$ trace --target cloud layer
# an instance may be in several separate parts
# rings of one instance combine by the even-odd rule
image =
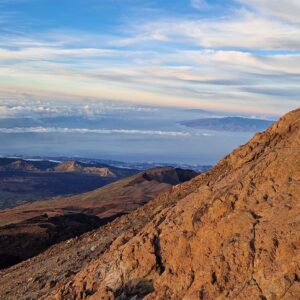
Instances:
[[[145,130],[131,129],[133,130],[125,129],[99,129],[77,128],[73,128],[51,127],[17,127],[13,128],[0,128],[0,133],[12,134],[13,133],[73,133],[88,134],[86,133],[95,134],[109,134],[132,135],[144,135],[159,136],[180,137],[188,136],[191,134],[187,132],[175,131],[171,131],[149,130]],[[202,135],[207,136],[207,133]]]
[[[96,101],[67,101],[61,100],[59,101],[28,99],[28,95],[24,95],[20,99],[15,99],[16,95],[10,95],[9,99],[5,97],[0,97],[0,118],[28,118],[37,119],[61,117],[72,117],[99,118],[103,116],[111,115],[118,116],[116,115],[137,114],[149,114],[159,112],[159,108],[155,107],[136,105],[120,102]]]
[[[130,101],[144,104],[191,107],[238,112],[280,114],[298,106],[300,102],[300,1],[292,0],[285,1],[284,5],[274,0],[228,1],[225,5],[218,1],[193,1],[171,14],[165,13],[163,8],[170,9],[173,4],[150,6],[142,6],[139,14],[132,8],[130,18],[122,18],[122,22],[114,24],[111,29],[101,31],[73,28],[52,25],[40,30],[29,28],[28,32],[17,25],[18,31],[12,30],[13,15],[7,16],[4,8],[1,19],[7,30],[0,35],[0,91],[2,95],[13,95],[19,96],[25,93],[31,97],[47,97],[80,100],[84,99],[115,100]],[[31,0],[26,5],[33,5]],[[154,19],[153,12],[157,15]]]

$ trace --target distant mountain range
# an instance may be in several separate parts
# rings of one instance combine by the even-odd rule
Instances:
[[[10,208],[19,205],[38,200],[64,195],[80,193],[95,189],[122,178],[136,174],[138,170],[127,168],[120,168],[98,163],[85,163],[77,161],[69,161],[57,162],[50,160],[28,160],[17,158],[0,158],[0,209]]]
[[[226,117],[222,118],[204,118],[192,120],[184,121],[180,122],[180,124],[193,128],[220,131],[228,131],[239,132],[237,131],[246,132],[255,132],[262,131],[266,129],[274,123],[274,121],[268,120],[250,118],[238,117]]]
[[[119,177],[126,176],[135,172],[132,168],[125,168],[117,167],[102,163],[89,163],[80,161],[72,160],[57,161],[48,159],[36,159],[14,158],[0,158],[0,172],[7,171],[13,171],[36,172],[66,172],[81,173],[92,174],[97,175],[103,177]]]
[[[175,168],[191,169],[197,172],[201,172],[209,170],[213,166],[209,165],[194,164],[178,163],[175,162],[171,163],[167,163],[154,161],[136,162],[128,162],[111,160],[107,159],[91,158],[76,156],[31,156],[17,155],[17,154],[7,159],[14,159],[12,160],[19,159],[24,160],[30,162],[35,162],[48,161],[52,163],[59,163],[71,161],[74,161],[89,165],[101,165],[119,168],[120,169],[132,169],[141,171],[157,167],[167,167],[171,166]],[[6,158],[7,157],[2,157],[2,159]],[[1,161],[1,155],[0,158]]]
[[[144,163],[129,163],[112,161],[97,159],[77,158],[63,157],[23,157],[0,157],[0,209],[10,208],[35,201],[65,195],[70,195],[90,191],[123,178],[136,174],[141,171],[157,167],[169,167],[169,164],[155,163],[148,162]],[[192,169],[199,173],[208,170],[211,166],[173,164],[172,167],[177,168]]]

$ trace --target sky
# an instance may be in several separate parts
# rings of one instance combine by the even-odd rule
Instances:
[[[232,1],[208,0],[28,0],[0,0],[0,117],[10,113],[2,103],[16,102],[34,98],[40,101],[68,101],[74,104],[84,101],[125,101],[143,105],[192,108],[226,112],[234,114],[267,115],[277,116],[300,106],[300,0],[238,0]]]

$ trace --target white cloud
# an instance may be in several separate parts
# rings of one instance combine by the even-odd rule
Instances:
[[[68,58],[91,58],[116,55],[118,52],[113,50],[90,48],[79,48],[75,49],[59,48],[55,48],[51,47],[47,48],[36,47],[34,48],[22,48],[18,50],[12,50],[0,48],[0,59],[3,60],[44,60]]]
[[[23,86],[22,91],[32,94],[37,94],[59,98],[71,98],[76,99],[87,98],[121,100],[156,105],[172,105],[188,107],[196,107],[214,110],[215,109],[239,111],[244,109],[255,112],[259,106],[261,111],[279,114],[295,106],[295,96],[299,90],[300,82],[300,60],[298,54],[262,55],[237,51],[225,51],[207,50],[201,51],[179,50],[172,53],[158,54],[153,54],[149,57],[142,57],[138,63],[115,65],[101,65],[96,61],[86,64],[78,66],[69,64],[38,62],[23,62],[7,67],[0,67],[0,88],[20,89],[21,83]],[[98,112],[94,106],[86,110],[86,114]],[[276,91],[280,88],[281,92],[276,96],[269,93],[272,88]],[[263,93],[263,89],[270,95],[266,97]],[[36,88],[41,87],[41,92]],[[247,106],[242,104],[247,102]]]
[[[0,97],[0,118],[15,118],[26,117],[36,119],[41,119],[47,117],[62,117],[66,116],[77,117],[87,117],[96,118],[111,114],[129,114],[152,113],[159,112],[159,108],[153,107],[134,105],[127,103],[114,102],[110,103],[106,101],[93,101],[89,100],[73,102],[63,101],[36,100],[27,94],[23,99],[16,99],[19,97],[10,96],[12,98]]]
[[[15,128],[0,128],[0,133],[12,134],[13,133],[76,133],[85,134],[89,133],[96,134],[108,134],[143,135],[164,136],[177,137],[181,136],[182,137],[191,135],[187,132],[175,131],[168,131],[152,130],[118,129],[98,129],[76,128],[72,128],[50,127],[17,127]]]
[[[248,6],[258,12],[263,13],[267,17],[273,16],[285,21],[293,23],[300,23],[300,4],[299,0],[277,1],[279,0],[238,0],[238,2]]]
[[[165,36],[170,41],[185,44],[192,44],[207,48],[231,49],[266,50],[300,50],[300,26],[286,23],[259,15],[249,11],[241,10],[227,17],[219,19],[199,20],[178,19],[170,20],[162,20],[155,22],[149,22],[139,28],[145,32],[143,33],[152,32]]]

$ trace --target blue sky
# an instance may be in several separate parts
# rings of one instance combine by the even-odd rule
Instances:
[[[2,100],[32,98],[40,101],[47,100],[87,101],[91,100],[126,101],[140,104],[198,108],[236,113],[279,115],[300,105],[300,2],[296,0],[286,0],[282,6],[278,0],[257,0],[215,1],[193,0],[59,0],[0,0],[0,91]]]

